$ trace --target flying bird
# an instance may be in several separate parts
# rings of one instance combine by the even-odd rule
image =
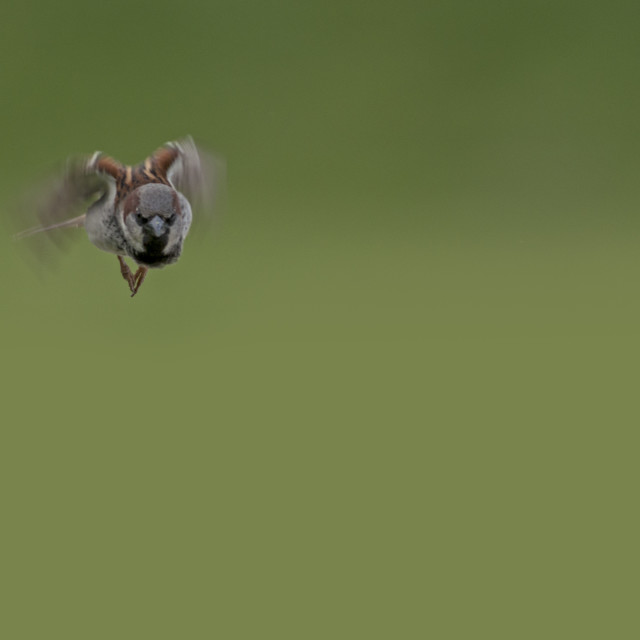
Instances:
[[[90,241],[99,249],[116,255],[119,262],[120,272],[127,283],[132,297],[138,292],[149,270],[165,267],[179,260],[193,217],[190,200],[204,209],[210,208],[213,197],[213,157],[197,146],[190,136],[179,141],[166,143],[137,166],[127,166],[99,151],[90,156],[69,159],[65,173],[48,192],[39,208],[40,225],[19,233],[18,238],[27,237],[40,232],[53,232],[64,228],[84,227]],[[85,213],[69,219],[70,212],[78,210],[82,206]],[[126,258],[131,259],[137,267],[134,272],[126,262]]]

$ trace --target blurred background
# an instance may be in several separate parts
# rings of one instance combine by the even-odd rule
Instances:
[[[2,308],[0,468],[2,493],[3,638],[500,638],[635,637],[631,610],[637,563],[637,488],[640,228],[636,149],[638,140],[640,19],[636,3],[556,0],[286,1],[33,2],[5,3],[0,31],[0,114],[3,125],[0,188],[4,221],[0,255]],[[130,298],[114,257],[96,250],[82,235],[47,273],[39,273],[11,235],[14,202],[68,155],[98,150],[135,164],[163,142],[190,134],[227,158],[228,204],[211,234],[189,238],[179,264],[150,274],[136,299]]]

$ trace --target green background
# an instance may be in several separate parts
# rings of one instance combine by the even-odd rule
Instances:
[[[67,156],[99,149],[133,164],[165,141],[191,133],[227,158],[229,204],[212,234],[189,238],[179,264],[149,275],[137,298],[131,299],[114,259],[81,238],[50,272],[39,273],[6,228],[1,242],[0,435],[2,638],[636,638],[637,634],[638,517],[637,506],[640,227],[637,148],[640,131],[640,16],[636,2],[404,0],[97,2],[4,2],[0,32],[1,197],[6,221],[21,192]]]

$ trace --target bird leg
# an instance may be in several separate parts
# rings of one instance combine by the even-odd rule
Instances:
[[[117,255],[120,265],[120,270],[123,277],[128,283],[131,293],[132,298],[138,291],[146,276],[148,271],[147,267],[140,266],[134,275],[122,256]]]
[[[135,283],[135,287],[131,295],[132,297],[136,294],[144,280],[146,276],[148,271],[147,267],[140,266],[133,277]]]
[[[119,261],[121,274],[128,283],[130,289],[133,296],[136,292],[135,283],[135,277],[131,270],[125,261],[122,256],[118,255],[117,257]]]

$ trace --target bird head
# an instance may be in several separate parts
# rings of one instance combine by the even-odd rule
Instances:
[[[188,231],[191,218],[189,203],[184,196],[168,185],[156,183],[149,183],[136,188],[124,199],[122,207],[122,219],[125,237],[131,248],[132,257],[140,264],[153,267],[161,267],[176,261],[180,255],[184,239]]]

